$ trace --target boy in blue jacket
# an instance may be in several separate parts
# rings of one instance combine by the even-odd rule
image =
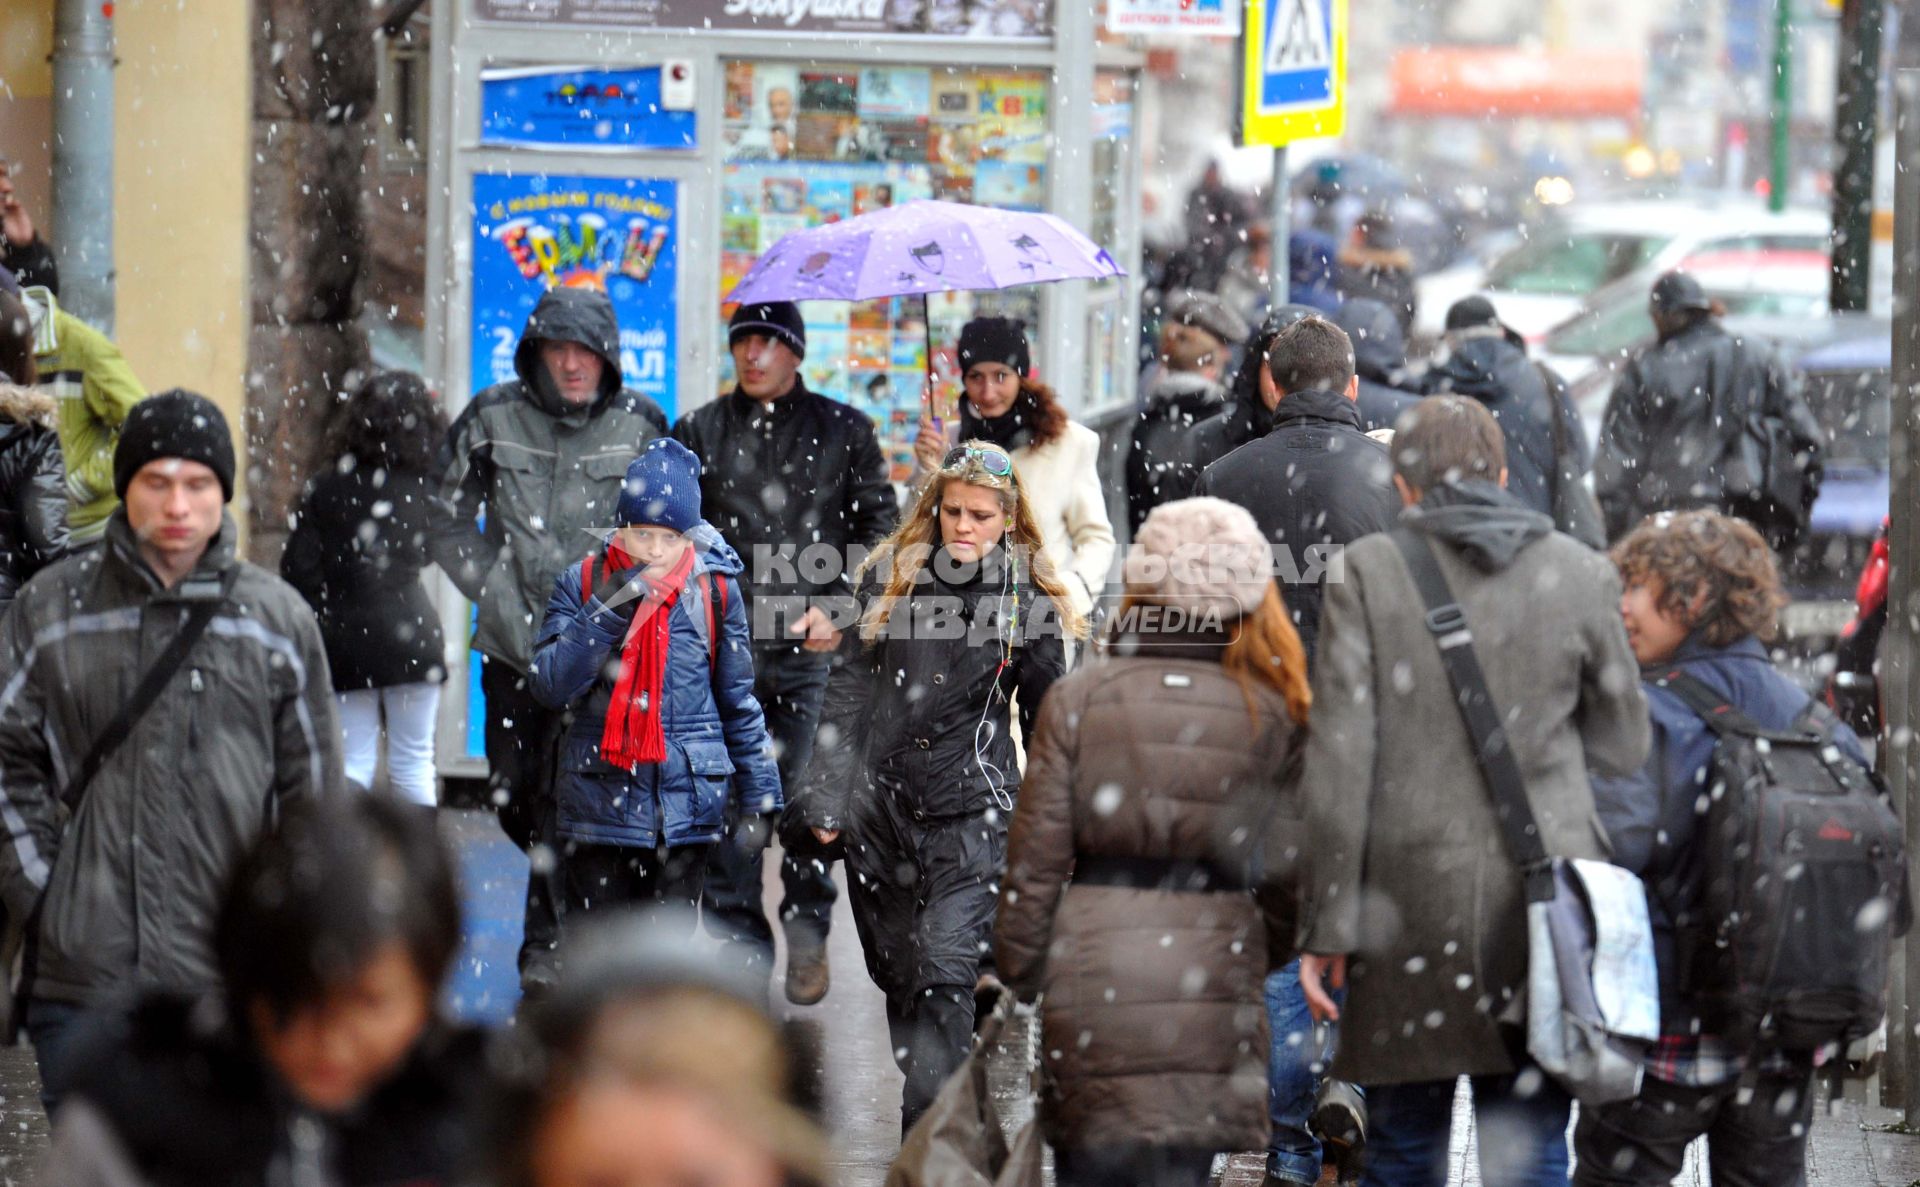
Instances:
[[[1678,694],[1649,681],[1644,687],[1652,724],[1652,746],[1644,768],[1632,777],[1594,779],[1595,804],[1613,846],[1612,860],[1646,881],[1660,983],[1662,1033],[1636,1100],[1580,1111],[1574,1139],[1577,1187],[1663,1187],[1680,1174],[1687,1144],[1705,1135],[1714,1183],[1780,1187],[1805,1183],[1814,1071],[1809,1058],[1769,1054],[1753,1070],[1749,1093],[1740,1084],[1751,1055],[1703,1028],[1702,988],[1684,976],[1679,920],[1698,912],[1699,902],[1673,901],[1684,881],[1673,877],[1703,841],[1701,824],[1716,736]],[[1773,555],[1759,533],[1744,521],[1707,510],[1651,516],[1620,541],[1611,552],[1623,578],[1622,616],[1637,660],[1648,676],[1679,670],[1691,674],[1764,729],[1789,729],[1809,709],[1810,695],[1774,669],[1763,641],[1771,638],[1783,597]],[[1853,762],[1868,765],[1854,734],[1834,721],[1831,740]]]
[[[748,619],[736,580],[743,563],[700,514],[700,462],[686,447],[666,437],[651,442],[628,469],[617,508],[617,525],[604,547],[559,574],[535,648],[530,682],[533,695],[551,708],[573,710],[561,747],[555,785],[564,917],[622,905],[657,903],[696,908],[709,849],[741,815],[773,816],[783,808],[782,790],[761,708],[756,700]]]

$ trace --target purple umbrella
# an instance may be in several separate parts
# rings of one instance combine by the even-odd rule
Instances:
[[[726,298],[735,303],[786,300],[864,300],[939,292],[996,289],[1071,279],[1098,279],[1125,275],[1111,255],[1063,220],[1051,214],[1015,211],[921,199],[826,225],[792,232],[775,243]]]
[[[930,200],[917,200],[826,225],[795,231],[779,239],[725,298],[730,302],[825,300],[857,301],[919,294],[927,337],[927,394],[935,387],[931,323],[925,301],[929,293],[997,289],[1072,279],[1099,279],[1126,275],[1111,255],[1058,216]]]

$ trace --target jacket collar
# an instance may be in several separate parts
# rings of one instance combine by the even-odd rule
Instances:
[[[207,581],[218,583],[237,562],[234,540],[238,530],[230,512],[223,510],[221,526],[191,573],[180,584],[168,590],[139,551],[137,540],[123,506],[114,511],[109,519],[104,542],[105,558],[108,565],[125,574],[150,597],[159,600],[178,600],[185,596],[189,588]]]
[[[1356,403],[1340,393],[1317,390],[1307,390],[1283,396],[1274,412],[1274,429],[1301,422],[1321,422],[1345,425],[1358,431],[1362,426]]]
[[[770,401],[760,401],[748,395],[737,385],[729,396],[736,414],[749,421],[772,420],[776,425],[783,424],[793,416],[809,392],[803,377],[796,375],[794,387],[787,393]]]
[[[1709,663],[1730,659],[1750,660],[1762,663],[1770,662],[1765,646],[1751,634],[1723,647],[1713,645],[1707,642],[1700,632],[1695,631],[1686,637],[1671,657],[1657,664],[1647,666],[1644,670],[1648,675],[1659,675],[1675,667],[1704,662]]]

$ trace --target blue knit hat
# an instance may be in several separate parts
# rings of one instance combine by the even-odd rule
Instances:
[[[650,442],[627,469],[615,517],[619,526],[654,525],[667,527],[682,533],[690,531],[701,522],[700,462],[696,455],[679,442],[670,438],[658,438]]]

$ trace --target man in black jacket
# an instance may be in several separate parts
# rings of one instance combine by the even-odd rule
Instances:
[[[1162,478],[1161,500],[1165,502],[1192,496],[1201,471],[1240,447],[1263,437],[1274,428],[1273,406],[1276,399],[1266,364],[1266,353],[1281,330],[1305,318],[1318,315],[1316,308],[1290,303],[1270,312],[1258,330],[1246,344],[1240,365],[1228,387],[1226,408],[1195,426],[1191,434],[1192,464],[1186,472],[1186,486],[1179,486],[1173,473]]]
[[[1358,382],[1357,402],[1363,431],[1393,429],[1400,414],[1419,401],[1420,393],[1412,390],[1407,372],[1405,338],[1400,322],[1389,305],[1371,298],[1357,296],[1344,302],[1332,319],[1349,337],[1354,349]]]
[[[1365,436],[1355,402],[1357,387],[1352,348],[1346,334],[1325,318],[1310,316],[1279,332],[1267,354],[1273,431],[1207,467],[1194,493],[1226,499],[1248,509],[1272,541],[1286,600],[1310,663],[1314,654],[1323,584],[1340,572],[1339,550],[1360,537],[1392,526],[1401,505],[1391,483],[1391,462],[1386,446]]]
[[[1503,431],[1508,467],[1507,491],[1531,509],[1552,517],[1556,482],[1582,482],[1589,462],[1586,437],[1577,411],[1559,377],[1527,357],[1524,339],[1500,321],[1491,300],[1477,295],[1457,301],[1446,314],[1445,333],[1449,356],[1427,375],[1429,392],[1468,395],[1487,407]],[[1563,428],[1564,438],[1556,434],[1555,416]]]
[[[1613,392],[1602,425],[1593,483],[1611,540],[1619,537],[1648,515],[1665,510],[1710,508],[1751,520],[1777,551],[1797,540],[1819,484],[1821,428],[1802,399],[1794,374],[1770,348],[1726,333],[1696,279],[1676,271],[1657,279],[1651,293],[1650,310],[1659,339],[1630,360]],[[1765,474],[1744,476],[1767,487],[1742,500],[1729,486],[1728,462],[1740,456],[1739,436],[1757,421],[1777,431],[1777,447],[1786,452]]]
[[[514,354],[515,379],[491,385],[473,398],[452,425],[439,459],[443,492],[430,552],[445,573],[478,609],[473,647],[481,653],[490,798],[509,837],[535,859],[530,871],[521,966],[528,987],[543,987],[554,978],[553,951],[559,932],[552,787],[561,716],[543,707],[527,685],[534,643],[557,572],[577,562],[597,533],[613,523],[628,464],[651,439],[666,434],[665,414],[652,400],[623,386],[615,311],[607,294],[587,289],[557,289],[544,294],[530,316]]]
[[[1324,583],[1341,580],[1343,548],[1360,537],[1392,527],[1402,504],[1392,484],[1392,463],[1387,447],[1365,435],[1356,402],[1358,389],[1353,348],[1346,334],[1330,321],[1313,314],[1278,331],[1264,357],[1266,404],[1274,426],[1267,435],[1238,449],[1204,470],[1195,494],[1219,497],[1247,508],[1272,543],[1285,603],[1295,622],[1310,669],[1314,661]],[[1267,992],[1271,1039],[1269,1184],[1293,1183],[1319,1163],[1320,1147],[1307,1126],[1319,1078],[1312,1066],[1319,1055],[1307,1024],[1305,1002],[1295,967],[1291,964],[1268,975]]]
[[[17,199],[9,163],[0,158],[0,265],[13,271],[22,287],[43,286],[57,295],[59,286],[57,268],[51,248],[37,233],[31,215]]]
[[[832,661],[841,633],[833,619],[837,601],[850,606],[857,557],[889,535],[898,517],[886,462],[869,416],[806,388],[799,371],[806,349],[805,323],[791,301],[742,305],[730,319],[729,344],[739,382],[733,392],[682,417],[672,434],[702,459],[702,502],[705,516],[748,564],[744,588],[755,639],[756,692],[775,743],[783,787],[796,789],[810,754]],[[815,1004],[829,989],[826,938],[836,892],[829,871],[838,849],[820,846],[805,827],[783,829],[785,898],[780,912],[790,951],[786,995],[797,1004]],[[746,821],[713,852],[706,878],[705,912],[715,933],[744,946],[770,970],[773,934],[761,908],[761,858],[767,839]]]
[[[1223,410],[1227,395],[1222,383],[1232,345],[1245,340],[1249,327],[1213,294],[1185,291],[1168,300],[1160,347],[1161,372],[1145,395],[1145,405],[1133,430],[1125,469],[1130,527],[1136,532],[1154,507],[1190,492],[1201,468],[1194,460],[1195,426]]]

